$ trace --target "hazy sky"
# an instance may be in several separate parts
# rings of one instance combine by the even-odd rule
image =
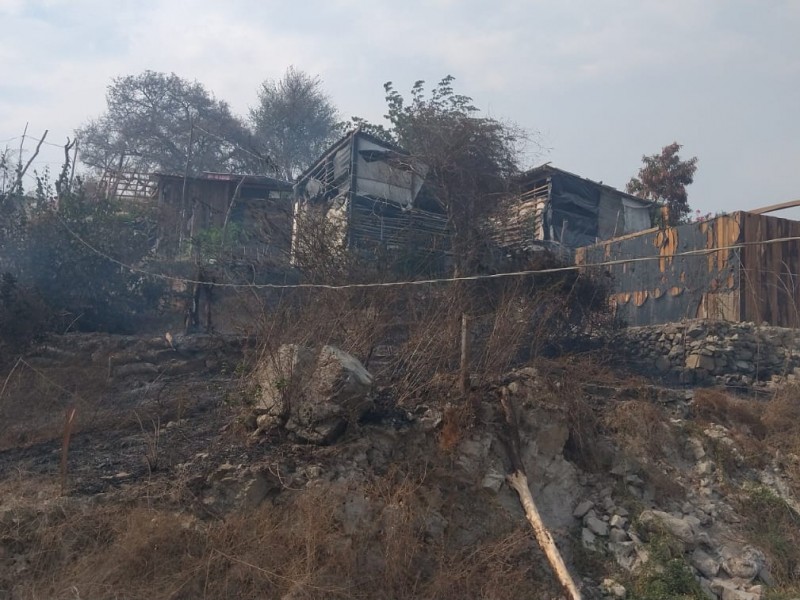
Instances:
[[[344,116],[358,115],[377,120],[384,113],[383,82],[390,80],[405,93],[418,78],[433,84],[447,74],[456,76],[456,91],[472,96],[477,106],[493,117],[514,121],[539,135],[544,150],[528,164],[546,162],[620,188],[638,169],[642,153],[652,154],[675,139],[684,145],[683,155],[700,157],[696,181],[690,189],[690,203],[704,212],[727,211],[800,198],[800,1],[742,0],[494,0],[314,1],[224,0],[0,0],[0,146],[15,146],[26,122],[34,136],[49,128],[49,141],[60,144],[79,124],[103,111],[105,90],[112,77],[152,69],[199,80],[242,115],[254,103],[259,82],[280,76],[289,64],[318,75]],[[50,145],[37,167],[49,162],[56,170],[61,153]]]

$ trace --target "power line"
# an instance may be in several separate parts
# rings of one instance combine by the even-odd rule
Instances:
[[[794,241],[800,241],[800,236],[780,238],[755,242],[750,242],[710,249],[688,251],[666,255],[639,257],[585,264],[532,270],[442,278],[388,282],[343,284],[339,285],[310,283],[288,284],[252,284],[216,283],[191,279],[152,272],[123,262],[96,248],[71,229],[64,220],[60,219],[67,231],[92,252],[131,272],[167,281],[198,285],[207,285],[220,288],[249,289],[323,289],[328,290],[363,289],[430,285],[468,281],[476,281],[559,273],[641,262],[646,262],[688,256],[705,256],[721,251],[740,249],[746,247]]]

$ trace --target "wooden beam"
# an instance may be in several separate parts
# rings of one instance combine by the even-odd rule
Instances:
[[[781,210],[800,206],[800,199],[796,199],[798,200],[794,200],[776,204],[770,205],[752,210],[745,211],[753,214],[760,215]]]
[[[511,466],[511,472],[506,479],[510,487],[516,491],[518,495],[527,519],[533,530],[538,544],[544,553],[561,585],[567,593],[570,600],[582,600],[581,593],[567,568],[551,534],[542,521],[540,514],[532,496],[520,452],[521,446],[519,432],[518,416],[514,405],[506,390],[502,391],[500,400],[505,416],[505,443]]]

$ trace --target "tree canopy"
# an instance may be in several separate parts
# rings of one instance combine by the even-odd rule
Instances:
[[[692,183],[697,167],[697,156],[682,161],[678,153],[682,147],[680,143],[674,142],[663,148],[660,153],[642,156],[643,165],[639,171],[638,177],[632,177],[626,187],[626,191],[637,196],[659,202],[669,208],[669,224],[673,225],[685,221],[690,211],[686,187]]]
[[[453,87],[454,77],[447,75],[427,95],[424,81],[418,81],[412,86],[409,102],[388,81],[385,85],[388,127],[370,124],[360,119],[353,119],[354,123],[375,135],[396,143],[408,151],[428,167],[426,181],[447,214],[453,234],[453,241],[458,270],[463,272],[471,269],[472,257],[479,245],[486,216],[508,189],[513,176],[518,173],[522,144],[526,139],[525,132],[515,125],[481,116],[469,96],[456,93]]]
[[[146,71],[138,75],[130,75],[113,79],[107,90],[107,109],[99,118],[90,121],[78,130],[81,162],[102,171],[113,169],[195,174],[204,171],[263,173],[267,168],[266,159],[260,158],[251,143],[249,131],[243,122],[233,115],[227,103],[216,99],[202,84],[181,78],[174,74]]]
[[[328,95],[323,91],[321,79],[290,66],[280,79],[264,81],[259,90],[257,106],[250,109],[250,120],[259,149],[273,161],[280,176],[291,181],[319,156],[341,132],[338,112]]]

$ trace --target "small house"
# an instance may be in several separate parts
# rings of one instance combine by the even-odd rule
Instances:
[[[195,241],[205,232],[228,230],[228,235],[236,233],[231,239],[237,253],[251,254],[261,258],[267,257],[280,262],[288,262],[291,240],[291,205],[292,183],[265,176],[206,172],[196,176],[190,176],[156,173],[150,177],[155,183],[154,197],[160,211],[159,222],[158,251],[165,255],[179,255],[187,252],[191,241]]]
[[[324,237],[325,245],[330,248],[368,253],[388,253],[396,256],[406,252],[437,254],[447,248],[447,217],[440,206],[425,190],[427,167],[403,149],[378,137],[357,129],[350,132],[333,145],[299,177],[294,187],[294,226],[292,244],[293,260],[299,264],[307,262],[320,247],[320,237]]]
[[[516,183],[516,191],[508,201],[504,203],[503,210],[495,218],[495,241],[503,247],[511,249],[524,249],[541,243],[558,245],[572,249],[650,228],[654,203],[620,191],[603,183],[590,180],[547,164],[532,169],[522,174]]]

